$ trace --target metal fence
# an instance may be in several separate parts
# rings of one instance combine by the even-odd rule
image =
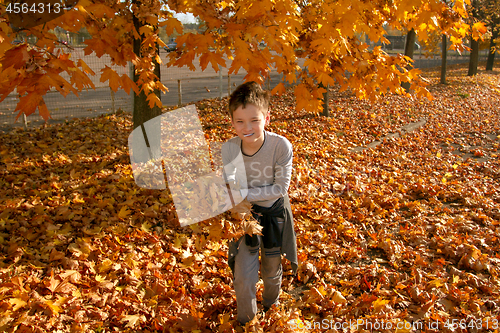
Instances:
[[[100,71],[107,66],[116,70],[119,75],[126,74],[130,75],[131,67],[112,66],[109,56],[98,58],[94,55],[84,55],[83,48],[74,47],[71,51],[71,59],[75,61],[82,59],[97,74],[91,78],[96,88],[82,91],[78,96],[70,94],[64,98],[58,91],[49,92],[44,98],[52,118],[49,123],[63,122],[73,118],[92,117],[111,112],[121,109],[126,112],[132,112],[132,96],[121,90],[116,93],[110,90],[107,82],[100,82]],[[161,81],[170,91],[162,95],[161,100],[164,105],[170,106],[199,101],[205,99],[227,96],[236,86],[244,82],[244,74],[228,75],[228,71],[225,67],[218,73],[209,66],[204,72],[197,64],[194,72],[186,68],[168,67],[162,63],[161,68]],[[0,130],[7,130],[13,127],[26,126],[39,126],[45,122],[37,113],[26,117],[21,116],[15,121],[18,111],[14,112],[18,101],[18,96],[12,93],[0,105]],[[415,67],[423,68],[441,66],[441,57],[426,58],[420,57],[416,54]],[[271,71],[267,85],[267,89],[272,89],[282,80],[282,76],[275,71]],[[468,62],[468,55],[464,54],[460,56],[449,56],[448,64]],[[161,49],[160,56],[166,64],[167,51]],[[481,51],[481,57],[485,58],[488,53]]]
[[[52,91],[43,96],[51,115],[50,123],[62,122],[69,119],[83,117],[92,117],[122,109],[127,112],[131,112],[133,103],[132,96],[121,90],[115,93],[110,89],[107,82],[100,82],[100,71],[107,66],[113,68],[119,75],[126,74],[130,76],[131,72],[131,67],[112,66],[110,58],[106,56],[98,58],[94,55],[84,55],[83,48],[72,48],[71,57],[74,62],[81,58],[97,75],[90,77],[95,86],[95,90],[91,88],[80,92],[78,97],[72,94],[63,97],[58,91]],[[238,85],[244,82],[244,74],[228,75],[228,70],[224,68],[218,72],[209,66],[204,72],[197,64],[194,72],[186,68],[166,67],[167,52],[161,49],[160,56],[165,63],[161,65],[161,82],[170,90],[161,97],[162,103],[166,106],[172,106],[212,98],[225,97]],[[15,121],[19,111],[14,112],[18,101],[18,96],[13,93],[6,98],[0,105],[0,130],[7,130],[13,127],[26,126],[36,126],[44,123],[43,118],[37,114],[26,117],[26,125],[22,115]],[[275,71],[271,71],[268,83],[268,88],[273,89],[281,80],[282,76]]]

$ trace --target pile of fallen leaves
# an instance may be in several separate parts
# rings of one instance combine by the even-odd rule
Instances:
[[[500,81],[497,73],[487,72],[471,78],[465,76],[465,68],[457,66],[448,76],[449,85],[438,85],[438,72],[427,71],[433,101],[386,96],[374,106],[332,89],[331,117],[327,118],[294,111],[294,101],[291,93],[272,99],[272,119],[269,130],[288,137],[294,148],[294,174],[289,192],[294,215],[300,264],[299,275],[293,279],[288,262],[283,261],[285,271],[280,305],[259,316],[246,328],[251,331],[278,332],[350,331],[407,332],[414,331],[475,332],[498,331],[500,318],[500,151]],[[227,240],[240,234],[230,213],[182,229],[179,225],[169,191],[139,189],[133,181],[126,140],[132,129],[131,116],[121,113],[27,131],[16,130],[0,136],[0,330],[10,332],[155,332],[225,332],[244,331],[236,322],[236,302],[227,261]],[[226,112],[226,101],[206,100],[196,104],[209,142],[222,142],[234,136]],[[398,131],[402,126],[425,119],[425,124],[409,133]],[[372,149],[361,149],[375,140],[381,143]],[[258,284],[258,297],[261,302],[262,284]]]

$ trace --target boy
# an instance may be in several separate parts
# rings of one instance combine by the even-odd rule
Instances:
[[[298,266],[295,235],[292,214],[287,192],[291,178],[293,153],[291,143],[284,137],[267,131],[263,128],[269,123],[269,95],[255,82],[249,82],[239,86],[230,96],[229,107],[232,125],[237,135],[222,146],[222,155],[226,180],[230,183],[238,182],[242,187],[243,196],[252,204],[253,215],[263,227],[263,236],[252,236],[246,235],[229,244],[228,262],[233,272],[233,279],[237,302],[237,319],[242,324],[252,320],[257,312],[256,287],[259,277],[259,248],[261,252],[261,273],[264,284],[263,305],[265,311],[278,302],[282,278],[281,253],[290,261],[295,275]]]

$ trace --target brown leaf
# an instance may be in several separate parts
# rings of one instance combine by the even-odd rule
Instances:
[[[66,255],[62,252],[58,251],[54,248],[53,248],[50,254],[49,259],[51,261],[56,261],[64,258],[65,256]]]

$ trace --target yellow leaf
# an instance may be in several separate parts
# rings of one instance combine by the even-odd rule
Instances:
[[[67,299],[69,298],[65,297],[58,295],[56,302],[54,302],[54,305],[59,306],[63,305],[64,304],[69,300]]]
[[[50,300],[46,300],[45,303],[47,305],[54,315],[58,315],[61,311],[62,309],[57,305],[51,301]]]
[[[9,299],[9,304],[10,302],[13,306],[13,311],[17,311],[19,309],[23,307],[27,304],[27,302],[19,298],[13,298]]]
[[[182,246],[182,242],[181,238],[177,236],[175,239],[173,244],[172,247],[177,250],[180,250]]]
[[[332,86],[335,84],[335,80],[329,75],[327,73],[321,72],[317,75],[317,81],[322,83],[324,87],[325,86]]]
[[[317,53],[323,53],[328,54],[332,52],[333,44],[329,39],[323,38],[322,39],[314,40],[311,44],[311,48],[316,50]]]
[[[206,68],[209,62],[212,64],[212,68],[217,71],[218,71],[220,67],[225,67],[225,62],[223,58],[218,54],[211,52],[207,52],[202,55],[199,60],[202,71],[204,71]]]
[[[347,301],[343,295],[338,291],[335,291],[333,295],[332,300],[337,303],[343,304],[347,303]]]
[[[479,33],[484,34],[487,32],[487,28],[485,26],[483,22],[478,22],[473,25],[472,29],[479,32]]]
[[[430,280],[429,285],[437,288],[443,285],[443,283],[440,279],[436,279],[431,281]]]
[[[186,268],[191,267],[195,259],[195,256],[191,256],[182,260],[182,264],[181,264],[178,266],[182,268]]]
[[[318,290],[322,296],[326,296],[327,292],[325,291],[323,286],[320,286],[318,289]]]
[[[141,229],[146,232],[151,232],[151,230],[152,224],[147,221],[145,222],[141,225]]]
[[[154,32],[153,27],[152,27],[149,25],[145,25],[141,27],[140,26],[139,33],[146,36],[152,35],[151,34]]]
[[[97,274],[95,278],[96,282],[101,282],[106,281],[104,276],[102,276],[98,274]]]
[[[126,206],[122,206],[122,207],[119,212],[118,215],[118,217],[123,219],[129,216],[131,212],[132,211],[128,210]]]
[[[372,305],[373,305],[375,312],[379,312],[381,310],[391,301],[387,300],[386,300],[379,298],[375,301],[374,301]]]
[[[148,15],[146,18],[146,22],[150,25],[154,27],[156,27],[158,24],[158,17],[154,15]]]
[[[244,232],[249,235],[262,235],[262,231],[263,227],[254,219],[250,219],[249,221],[243,221],[241,225]]]
[[[72,292],[72,296],[76,298],[80,298],[82,297],[81,292],[77,289]]]
[[[246,214],[251,214],[251,212],[252,204],[247,200],[245,199],[232,208],[230,210],[231,213],[236,214],[236,213],[241,214],[248,215]]]
[[[108,272],[106,271],[110,270],[113,263],[110,259],[105,259],[105,260],[101,262],[98,266],[98,271],[101,273]]]

